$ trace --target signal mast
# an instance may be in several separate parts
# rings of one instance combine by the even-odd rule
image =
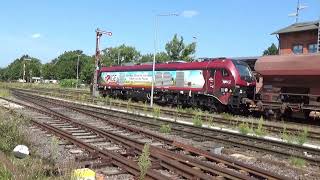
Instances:
[[[93,81],[92,94],[93,97],[97,97],[98,95],[97,87],[98,73],[98,69],[99,71],[101,67],[100,58],[101,60],[100,49],[100,39],[103,34],[110,36],[112,36],[112,32],[104,31],[97,28],[95,32],[96,32],[96,44],[95,61],[94,79]]]

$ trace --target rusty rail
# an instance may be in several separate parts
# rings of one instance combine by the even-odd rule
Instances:
[[[242,164],[238,162],[230,162],[230,160],[222,160],[227,164],[231,165],[229,164],[235,163],[238,169],[244,169],[248,172],[252,174],[252,175],[259,176],[269,179],[284,179],[285,177],[274,175],[256,168],[250,167],[247,165]],[[189,151],[194,152],[201,152],[201,155],[205,155],[207,159],[216,160],[220,158],[212,156],[212,154],[209,154],[191,147],[177,142],[170,142],[178,147],[189,149]],[[171,158],[176,160],[177,161],[184,162],[187,160],[183,157],[178,157],[181,159],[180,160],[176,158],[179,158],[174,154],[170,154],[162,152],[163,151],[153,147],[152,146],[152,150],[158,152],[155,154],[163,154],[163,156],[169,157]],[[214,173],[213,170],[214,170],[218,171],[219,169],[209,166],[205,164],[201,164],[201,162],[195,162],[188,159],[188,162],[193,163],[195,166],[195,164],[200,165],[201,169],[205,170],[209,172]],[[229,177],[235,176],[241,179],[243,178],[248,179],[248,177],[242,177],[238,175],[240,174],[234,174]],[[53,112],[57,117],[61,118],[65,118],[64,116],[58,113],[54,112]],[[231,172],[225,172],[225,174],[221,173],[219,174],[228,177],[227,174]],[[119,141],[120,141],[119,137],[113,137],[113,138],[118,140]],[[102,132],[98,132],[102,134],[104,133]],[[169,161],[171,159],[165,159]],[[171,163],[175,164],[175,161]],[[138,148],[141,150],[142,147]],[[152,136],[155,137],[155,136],[153,134]],[[45,107],[43,106],[43,108],[47,108]],[[160,138],[158,137],[156,137],[156,138]],[[41,106],[43,105],[38,105]],[[163,158],[165,157],[160,157]],[[221,163],[221,158],[220,161]]]

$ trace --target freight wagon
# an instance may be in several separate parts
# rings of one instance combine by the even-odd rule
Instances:
[[[278,117],[284,116],[285,117],[291,117],[293,116],[306,118],[310,117],[315,118],[320,118],[320,54],[313,53],[315,54],[299,55],[289,55],[263,56],[258,59],[255,64],[255,70],[262,78],[264,82],[258,82],[258,84],[262,84],[262,88],[258,93],[256,97],[256,105],[255,109],[270,115]]]

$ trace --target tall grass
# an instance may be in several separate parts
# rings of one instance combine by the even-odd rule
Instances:
[[[145,144],[141,155],[140,156],[138,160],[138,164],[140,171],[140,175],[139,180],[144,180],[145,177],[150,166],[151,166],[150,151],[150,146],[149,144]]]
[[[9,171],[4,167],[6,166],[2,166],[0,163],[0,179],[7,180],[13,180],[13,176],[10,171]]]
[[[0,150],[7,154],[9,159],[11,160],[19,174],[23,175],[23,179],[29,180],[58,179],[70,179],[70,175],[69,170],[71,173],[71,166],[69,166],[65,174],[58,176],[54,175],[55,170],[54,170],[52,165],[46,159],[45,161],[41,159],[35,155],[33,155],[33,151],[32,146],[28,143],[27,139],[22,132],[22,129],[26,127],[30,120],[27,118],[15,113],[9,112],[4,109],[0,108]],[[32,154],[23,159],[19,159],[12,157],[11,153],[14,147],[19,144],[23,144],[29,146]],[[0,180],[4,179],[9,180],[15,178],[5,168],[1,166],[1,161],[0,163]],[[55,145],[57,149],[57,141],[53,141],[54,147]],[[54,153],[51,157],[56,158],[57,154],[57,150],[55,155]]]
[[[202,121],[202,113],[203,112],[199,111],[196,113],[195,114],[192,119],[193,125],[197,127],[202,127],[203,122]]]
[[[10,96],[10,94],[9,89],[1,88],[0,89],[0,97],[6,97]]]
[[[21,118],[10,116],[2,109],[0,109],[0,150],[6,153],[8,153],[12,151],[15,146],[24,142],[24,138],[21,132],[20,131],[20,127],[26,122],[26,118]]]
[[[267,134],[267,132],[265,128],[263,127],[264,121],[262,117],[259,119],[258,126],[254,131],[254,133],[258,136],[263,136]]]

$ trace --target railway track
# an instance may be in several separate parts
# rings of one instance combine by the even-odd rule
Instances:
[[[109,119],[103,127],[99,124],[86,123],[80,122],[65,115],[52,110],[53,107],[57,108],[61,106],[51,104],[51,109],[48,105],[43,105],[43,99],[37,99],[33,96],[24,96],[20,94],[19,97],[25,101],[34,105],[19,104],[55,118],[56,120],[49,122],[41,123],[37,121],[32,122],[42,128],[53,133],[61,138],[66,139],[76,145],[101,158],[105,161],[110,161],[123,169],[137,177],[136,163],[129,161],[130,167],[123,167],[123,157],[127,157],[131,155],[137,156],[142,151],[144,143],[131,137],[140,135],[140,137],[149,138],[151,141],[150,151],[153,164],[152,168],[148,171],[147,176],[151,179],[163,179],[168,178],[158,173],[159,169],[166,169],[174,172],[177,176],[188,179],[210,179],[222,177],[229,179],[287,179],[283,177],[246,165],[228,160],[193,147],[170,140],[151,133],[146,133],[128,126]],[[117,150],[123,152],[121,156],[114,154],[111,150],[105,151],[95,147],[91,143],[108,143],[116,144],[122,148]],[[85,142],[79,138],[80,134],[93,137],[89,142]],[[205,158],[202,161],[193,157],[196,156]],[[151,144],[159,144],[161,148]],[[179,153],[175,152],[179,148]],[[188,156],[181,154],[190,154]],[[90,115],[88,112],[84,114]],[[93,138],[98,138],[99,140]]]
[[[294,157],[302,158],[315,165],[320,165],[320,150],[293,144],[289,144],[281,142],[255,137],[213,129],[196,127],[191,125],[176,123],[178,122],[167,121],[159,119],[155,120],[154,118],[130,114],[113,110],[76,104],[74,103],[62,101],[26,94],[20,92],[16,95],[21,96],[32,97],[33,99],[37,99],[43,103],[49,103],[71,109],[75,111],[89,115],[89,116],[107,121],[107,117],[117,118],[117,121],[122,121],[128,124],[133,124],[140,127],[147,127],[156,131],[160,129],[161,125],[166,124],[170,124],[172,130],[172,134],[177,134],[184,137],[191,138],[197,141],[216,141],[230,147],[238,147],[243,149],[247,149],[259,152],[268,153],[287,158]],[[305,156],[306,152],[309,156]]]
[[[293,135],[301,133],[303,130],[303,128],[306,128],[308,132],[308,138],[312,139],[315,141],[320,141],[320,129],[318,126],[292,122],[287,122],[283,123],[267,121],[263,123],[263,128],[268,132],[276,134],[281,134],[285,129],[288,133]],[[220,117],[207,113],[209,114],[200,114],[201,119],[209,121],[214,124],[225,126],[238,126],[243,123],[248,123],[251,128],[255,129],[259,127],[259,122],[257,121],[241,119],[235,119],[231,117],[223,118],[225,117]],[[23,90],[25,91],[44,94],[44,95],[55,96],[72,99],[75,100],[79,100],[79,95],[85,94],[86,98],[85,97],[86,101],[95,103],[97,104],[98,102],[106,104],[106,101],[99,99],[90,97],[90,95],[87,91],[81,92],[83,91],[61,90],[63,89],[53,90],[58,92],[58,94],[46,91],[41,89],[42,90]],[[182,119],[192,121],[192,117],[195,116],[195,113],[181,112],[176,111],[178,110],[172,110],[165,108],[160,109],[162,115],[165,115],[174,118]],[[153,108],[131,103],[130,108],[141,111],[153,112],[154,110]],[[112,104],[117,107],[123,108],[127,108],[127,104],[122,102],[113,101]]]

